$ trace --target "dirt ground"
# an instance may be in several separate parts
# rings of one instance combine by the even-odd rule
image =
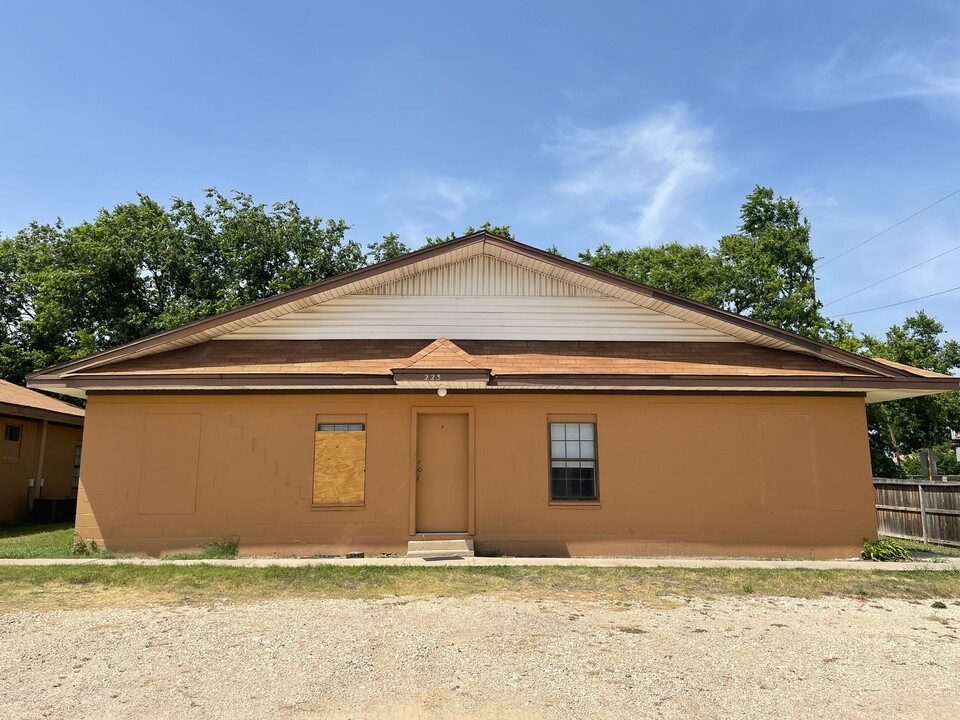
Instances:
[[[754,598],[707,600],[664,600],[653,605],[516,600],[490,596],[464,598],[272,601],[253,604],[215,603],[211,605],[12,613],[0,618],[0,717],[7,719],[224,718],[244,719],[373,718],[384,720],[443,718],[910,718],[960,718],[960,605],[935,610],[929,601]]]

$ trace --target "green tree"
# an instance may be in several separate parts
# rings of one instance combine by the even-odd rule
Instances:
[[[460,234],[453,232],[446,236],[427,237],[423,247],[436,245],[456,239],[482,230],[494,235],[508,239],[515,239],[512,233],[509,225],[502,225],[496,226],[487,221],[478,228],[469,225],[464,232]]]
[[[593,266],[762,321],[816,338],[841,334],[843,329],[822,316],[814,291],[814,257],[810,248],[810,225],[797,202],[790,198],[775,197],[773,189],[757,186],[741,207],[739,232],[721,237],[716,248],[676,243],[654,246],[642,246],[632,250],[613,250],[606,245],[580,253],[580,260]]]
[[[634,250],[614,250],[608,245],[602,244],[592,251],[588,249],[578,255],[581,261],[596,268],[619,275],[714,306],[722,306],[724,301],[723,267],[720,258],[702,245],[683,245],[678,242],[657,246],[641,246]]]
[[[382,241],[377,243],[373,243],[368,246],[369,251],[366,256],[371,263],[377,263],[396,258],[401,256],[410,252],[410,249],[400,241],[400,236],[395,233],[389,233],[384,235]]]
[[[60,222],[49,225],[34,223],[11,238],[0,238],[0,376],[20,383],[29,371],[67,361],[168,328],[361,267],[365,261],[362,247],[344,237],[349,226],[344,222],[304,216],[295,203],[257,204],[248,194],[236,193],[228,197],[213,189],[205,191],[208,202],[199,208],[191,202],[175,198],[168,209],[146,196],[101,212],[94,221],[67,228]]]
[[[717,253],[722,266],[720,277],[727,286],[723,301],[725,307],[734,312],[812,337],[820,337],[830,323],[819,312],[821,305],[815,298],[815,258],[810,248],[810,225],[798,203],[791,198],[774,197],[773,189],[757,186],[741,208],[739,233],[724,236],[719,240]]]
[[[866,406],[874,474],[897,477],[905,474],[903,460],[923,448],[938,448],[943,472],[960,472],[949,444],[949,429],[960,429],[960,391]],[[892,326],[882,339],[869,336],[862,337],[863,351],[869,356],[886,359],[944,374],[951,374],[960,367],[960,342],[942,339],[945,330],[942,324],[921,310],[898,325]]]

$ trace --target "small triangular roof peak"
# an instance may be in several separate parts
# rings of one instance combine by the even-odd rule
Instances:
[[[407,360],[399,364],[398,368],[413,370],[424,369],[482,369],[474,358],[453,342],[442,336],[426,346]]]
[[[461,293],[451,305],[452,330],[410,337],[428,338],[442,334],[464,339],[485,339],[483,327],[462,335],[459,308],[498,304],[503,297],[515,306],[519,318],[529,306],[556,306],[555,315],[532,317],[525,328],[497,329],[506,338],[523,339],[522,332],[536,327],[562,330],[571,302],[593,303],[601,312],[603,303],[609,305],[603,321],[620,313],[633,313],[655,328],[663,328],[668,337],[653,336],[649,339],[669,340],[674,328],[682,328],[676,340],[737,341],[825,358],[884,377],[910,377],[910,373],[772,326],[617,276],[521,243],[481,231],[197,321],[32,375],[38,385],[98,366],[219,339],[279,338],[290,339],[317,337],[290,333],[288,320],[297,322],[310,313],[327,314],[320,326],[334,338],[339,328],[357,328],[356,316],[337,316],[342,308],[367,307],[381,299],[419,298],[425,302],[437,295],[449,296],[451,289]],[[377,306],[372,312],[381,313],[382,331],[367,338],[398,338],[389,319],[417,309],[393,302]],[[615,339],[630,340],[614,325],[605,331]],[[581,328],[594,328],[599,324],[589,317],[581,321]],[[566,339],[585,340],[598,338],[578,337],[573,329]]]

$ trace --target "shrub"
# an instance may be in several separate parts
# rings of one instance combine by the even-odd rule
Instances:
[[[234,559],[237,555],[240,537],[230,537],[219,541],[215,541],[203,546],[202,550],[202,554],[209,558],[220,559]]]
[[[76,555],[99,555],[99,548],[95,540],[91,539],[88,543],[84,541],[79,534],[75,533],[73,538],[72,549],[72,553]]]
[[[874,561],[908,561],[912,559],[908,549],[900,542],[894,539],[886,538],[881,538],[876,541],[864,540],[863,549],[861,555],[863,559]]]

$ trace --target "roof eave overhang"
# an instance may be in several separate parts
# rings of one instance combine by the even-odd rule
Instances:
[[[0,402],[0,415],[26,418],[27,419],[40,421],[45,420],[69,425],[82,426],[84,423],[84,416],[59,412],[15,404]]]
[[[42,389],[83,396],[86,392],[115,391],[125,392],[226,390],[245,391],[283,390],[313,392],[368,390],[388,392],[398,389],[408,389],[434,391],[440,388],[457,389],[588,391],[594,390],[634,392],[638,391],[679,392],[832,392],[865,394],[869,403],[960,390],[960,378],[880,378],[868,376],[769,376],[752,377],[721,375],[621,375],[599,374],[568,375],[552,374],[521,374],[492,376],[488,370],[412,370],[399,368],[390,375],[224,373],[220,374],[149,374],[127,375],[78,374],[58,379],[36,378],[32,384]]]

